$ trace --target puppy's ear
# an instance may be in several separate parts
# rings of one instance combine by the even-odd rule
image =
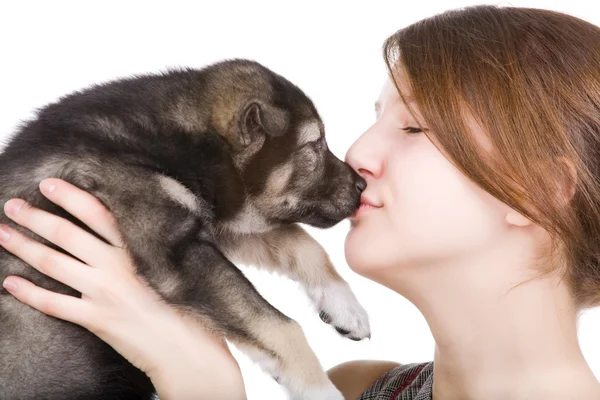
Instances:
[[[286,111],[274,106],[263,103],[251,102],[245,109],[240,120],[241,139],[244,146],[248,145],[259,135],[266,134],[275,137],[281,136],[287,131],[289,123],[289,115]]]

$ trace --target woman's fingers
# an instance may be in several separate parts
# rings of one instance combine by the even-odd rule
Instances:
[[[91,260],[98,262],[101,255],[108,254],[111,246],[101,241],[101,240],[70,222],[53,214],[31,206],[22,199],[11,199],[5,204],[4,209],[7,216],[20,225],[25,227],[35,233],[65,250],[71,254],[89,264]],[[68,203],[73,203],[70,199]]]
[[[26,280],[20,277],[10,276],[4,280],[3,286],[15,297],[20,301],[46,314],[81,325],[86,326],[91,313],[87,303],[76,297],[60,294],[41,288]]]
[[[98,270],[91,268],[68,256],[42,244],[5,225],[0,225],[0,244],[9,252],[20,258],[40,272],[76,290],[85,294],[90,294],[90,291],[94,284]]]
[[[55,178],[49,178],[44,180],[40,184],[40,189],[43,195],[56,204],[60,206],[114,246],[119,247],[123,247],[121,236],[111,212],[95,197],[89,193],[63,180]]]

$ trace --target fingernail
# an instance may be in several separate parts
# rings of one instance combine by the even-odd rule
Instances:
[[[20,210],[25,202],[24,200],[20,199],[12,199],[5,203],[5,212],[9,215],[16,215]]]
[[[40,190],[44,191],[48,193],[52,193],[54,191],[55,187],[55,185],[49,181],[48,180],[44,180],[40,182]]]
[[[4,241],[8,240],[11,236],[10,232],[8,230],[5,226],[0,226],[0,241]]]
[[[7,291],[12,292],[17,290],[17,284],[11,280],[7,279],[5,279],[3,283],[3,286]]]

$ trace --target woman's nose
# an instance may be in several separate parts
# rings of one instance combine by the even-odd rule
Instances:
[[[380,147],[380,145],[374,136],[371,127],[371,129],[365,132],[359,139],[355,141],[346,154],[345,161],[364,179],[368,182],[369,179],[378,178],[380,177],[383,171],[382,153]]]

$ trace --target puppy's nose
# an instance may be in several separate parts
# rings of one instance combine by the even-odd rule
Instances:
[[[356,182],[356,187],[358,192],[361,193],[364,191],[367,185],[366,181],[361,177],[358,177],[357,181]]]

